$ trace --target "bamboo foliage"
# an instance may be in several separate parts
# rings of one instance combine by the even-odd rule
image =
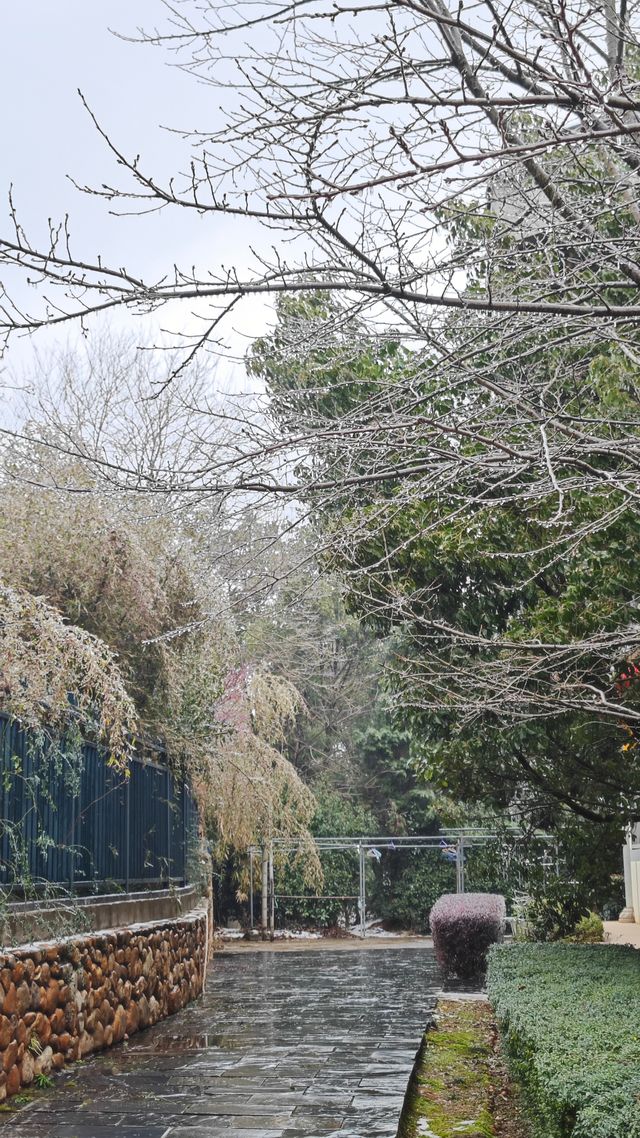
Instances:
[[[218,852],[221,856],[230,847],[247,850],[250,846],[266,846],[275,838],[285,838],[299,842],[298,856],[307,884],[318,885],[322,879],[320,863],[309,828],[316,806],[314,796],[282,752],[288,731],[294,726],[296,717],[304,711],[302,698],[290,682],[265,670],[243,667],[230,674],[217,712],[228,730],[211,754],[201,776],[209,783],[208,798],[218,839]]]
[[[45,730],[62,735],[73,719],[107,748],[109,763],[125,771],[135,738],[137,715],[113,654],[104,642],[81,629],[68,624],[60,613],[42,599],[0,583],[0,709],[19,721],[22,726],[40,733]]]

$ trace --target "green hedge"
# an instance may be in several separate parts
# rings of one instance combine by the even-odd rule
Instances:
[[[512,1072],[522,1086],[536,1135],[553,1138],[640,1138],[640,951],[626,947],[536,943],[494,947],[489,954],[488,989]]]

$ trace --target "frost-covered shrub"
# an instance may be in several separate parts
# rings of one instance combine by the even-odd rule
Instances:
[[[497,894],[470,893],[466,894],[444,894],[431,909],[430,923],[437,960],[446,970],[463,978],[474,978],[485,970],[487,951],[492,944],[502,941],[505,929],[506,909],[504,897]]]

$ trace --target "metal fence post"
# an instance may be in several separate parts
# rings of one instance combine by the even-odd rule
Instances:
[[[364,939],[366,935],[366,874],[365,851],[361,842],[359,848],[359,875],[360,879],[359,888],[360,930],[360,936]]]
[[[270,842],[269,849],[268,871],[269,875],[269,932],[270,940],[273,941],[275,933],[275,886],[274,867],[273,844]]]
[[[75,882],[75,860],[74,851],[76,836],[76,796],[72,794],[71,797],[71,847],[69,852],[70,862],[69,876],[70,882],[70,892],[73,894]]]
[[[465,893],[465,865],[464,838],[462,835],[457,838],[456,845],[456,889],[457,893]]]
[[[167,884],[169,885],[171,881],[171,840],[172,818],[171,773],[167,765],[165,769],[166,799],[166,831],[167,853]]]
[[[269,883],[268,860],[268,853],[266,843],[262,848],[262,858],[261,865],[262,877],[261,906],[261,931],[262,939],[266,941],[268,929],[268,893]]]
[[[132,775],[130,772],[126,778],[125,785],[126,789],[125,794],[125,889],[126,893],[130,893],[130,786]]]
[[[187,886],[187,880],[188,840],[189,840],[187,819],[188,815],[188,809],[187,784],[183,778],[182,787],[182,885]]]

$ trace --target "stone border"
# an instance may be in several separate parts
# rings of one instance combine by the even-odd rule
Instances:
[[[106,1048],[180,1010],[202,992],[206,976],[208,921],[206,910],[196,910],[182,917],[31,944],[0,954],[0,1101],[68,1062]]]

